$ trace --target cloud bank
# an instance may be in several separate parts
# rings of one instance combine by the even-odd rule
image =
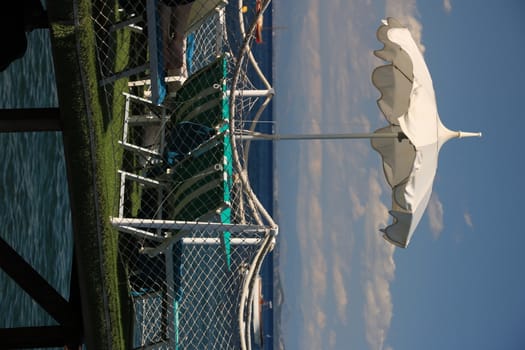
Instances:
[[[344,324],[347,320],[347,308],[349,300],[346,282],[349,272],[345,256],[337,252],[330,254],[331,246],[337,243],[343,233],[337,226],[343,227],[344,219],[334,221],[331,211],[326,208],[325,198],[332,195],[327,185],[333,177],[331,173],[326,174],[326,167],[338,167],[342,159],[332,163],[325,144],[319,141],[303,142],[294,157],[295,163],[285,165],[298,167],[300,174],[295,180],[297,184],[297,193],[295,213],[297,244],[294,248],[300,252],[301,260],[298,276],[289,276],[289,281],[298,281],[292,293],[302,302],[296,304],[292,322],[300,327],[292,343],[299,347],[316,349],[337,348],[337,333],[332,329],[334,324]],[[286,107],[292,115],[301,115],[299,122],[292,123],[293,132],[319,133],[324,127],[322,118],[326,111],[325,107],[331,91],[324,86],[327,76],[326,63],[322,48],[323,18],[319,16],[321,4],[319,1],[311,1],[303,7],[297,30],[298,37],[295,42],[301,45],[292,52],[300,52],[290,70],[282,73],[286,80],[295,80],[294,97]],[[343,245],[351,251],[351,241],[346,240]],[[329,308],[336,310],[334,315],[328,313]],[[343,76],[340,84],[345,85]]]
[[[386,243],[377,229],[386,226],[388,218],[388,208],[381,202],[382,192],[378,176],[378,171],[371,170],[368,186],[369,190],[365,226],[366,235],[364,260],[365,270],[365,277],[363,289],[365,294],[364,317],[366,328],[366,339],[370,349],[384,349],[386,338],[393,314],[393,306],[389,283],[394,279],[395,267],[393,256],[395,249],[393,245]]]
[[[364,325],[364,334],[359,334],[371,349],[389,349],[387,338],[393,315],[393,305],[390,286],[395,276],[394,247],[382,239],[378,228],[387,226],[390,195],[386,190],[379,159],[368,143],[359,141],[331,142],[316,142],[302,143],[293,157],[295,163],[286,165],[301,168],[295,181],[297,188],[294,217],[296,221],[297,246],[290,244],[290,248],[299,250],[301,267],[292,269],[299,275],[286,277],[293,292],[286,296],[297,300],[288,332],[295,332],[291,347],[319,349],[337,349],[346,348],[353,321]],[[366,132],[377,128],[383,121],[374,105],[378,94],[370,82],[370,74],[378,62],[371,52],[378,47],[374,32],[384,14],[375,12],[376,5],[369,1],[337,0],[326,2],[319,0],[306,0],[289,14],[290,30],[285,45],[295,45],[299,55],[289,57],[288,69],[275,77],[292,83],[287,91],[279,90],[276,99],[277,111],[285,106],[286,115],[301,116],[292,121],[284,120],[279,126],[284,129],[284,123],[289,123],[287,132]],[[415,0],[386,0],[385,15],[397,17],[408,26],[422,49],[421,40],[422,27],[419,21]],[[291,260],[290,265],[299,263]]]

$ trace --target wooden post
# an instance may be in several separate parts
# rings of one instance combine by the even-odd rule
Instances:
[[[21,108],[19,109],[0,109],[0,132],[25,132],[48,131],[62,131],[59,108]]]

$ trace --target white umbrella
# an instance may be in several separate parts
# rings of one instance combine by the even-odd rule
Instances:
[[[469,133],[448,130],[440,121],[431,77],[423,57],[407,28],[403,27],[395,18],[388,18],[378,29],[376,38],[384,44],[384,48],[374,52],[376,56],[392,63],[375,69],[372,75],[372,82],[382,94],[377,103],[390,125],[375,132],[380,133],[402,132],[406,139],[373,138],[372,147],[380,153],[383,159],[383,167],[387,181],[392,188],[392,208],[390,213],[393,217],[393,223],[381,231],[389,242],[401,247],[407,247],[417,225],[422,217],[431,195],[433,182],[437,168],[439,151],[443,144],[450,139],[471,136],[481,136],[481,133]]]
[[[393,223],[382,230],[385,239],[399,247],[406,248],[426,208],[431,195],[433,182],[437,168],[439,150],[444,143],[453,138],[480,136],[482,134],[448,130],[441,122],[437,110],[435,96],[431,77],[423,57],[407,28],[403,27],[395,18],[389,18],[378,28],[377,37],[384,45],[383,49],[375,51],[375,55],[392,63],[375,69],[372,75],[372,81],[382,94],[377,103],[390,125],[369,134],[291,134],[286,135],[276,134],[271,135],[241,130],[237,136],[245,139],[284,140],[337,139],[367,138],[371,139],[372,147],[380,153],[383,159],[383,167],[387,181],[392,188],[392,208],[389,213],[393,216]]]

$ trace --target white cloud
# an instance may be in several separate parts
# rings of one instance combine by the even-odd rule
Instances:
[[[355,190],[352,187],[349,192],[350,192],[350,197],[349,195],[350,202],[350,206],[352,209],[352,216],[354,220],[364,215],[366,211],[366,206],[362,205],[358,195]]]
[[[452,7],[451,0],[443,0],[443,5],[445,12],[450,13],[452,11]]]
[[[473,228],[473,225],[472,218],[470,214],[471,213],[465,212],[464,215],[464,220],[466,224],[468,227]]]
[[[334,299],[336,303],[336,307],[339,319],[343,324],[346,324],[347,320],[348,293],[345,284],[345,277],[344,273],[345,267],[347,263],[346,260],[349,256],[343,257],[334,253],[334,258],[332,274],[333,282],[334,295]]]
[[[430,229],[435,239],[439,238],[440,235],[443,230],[444,226],[443,217],[443,206],[439,199],[439,198],[436,192],[432,193],[428,206],[427,212],[429,220]]]

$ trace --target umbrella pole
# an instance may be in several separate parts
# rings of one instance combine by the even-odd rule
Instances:
[[[248,132],[250,133],[237,135],[237,138],[243,140],[265,140],[269,141],[290,140],[326,140],[349,139],[363,139],[386,138],[394,138],[400,141],[407,138],[405,134],[401,132],[381,133],[348,133],[326,134],[270,134],[255,132]]]

